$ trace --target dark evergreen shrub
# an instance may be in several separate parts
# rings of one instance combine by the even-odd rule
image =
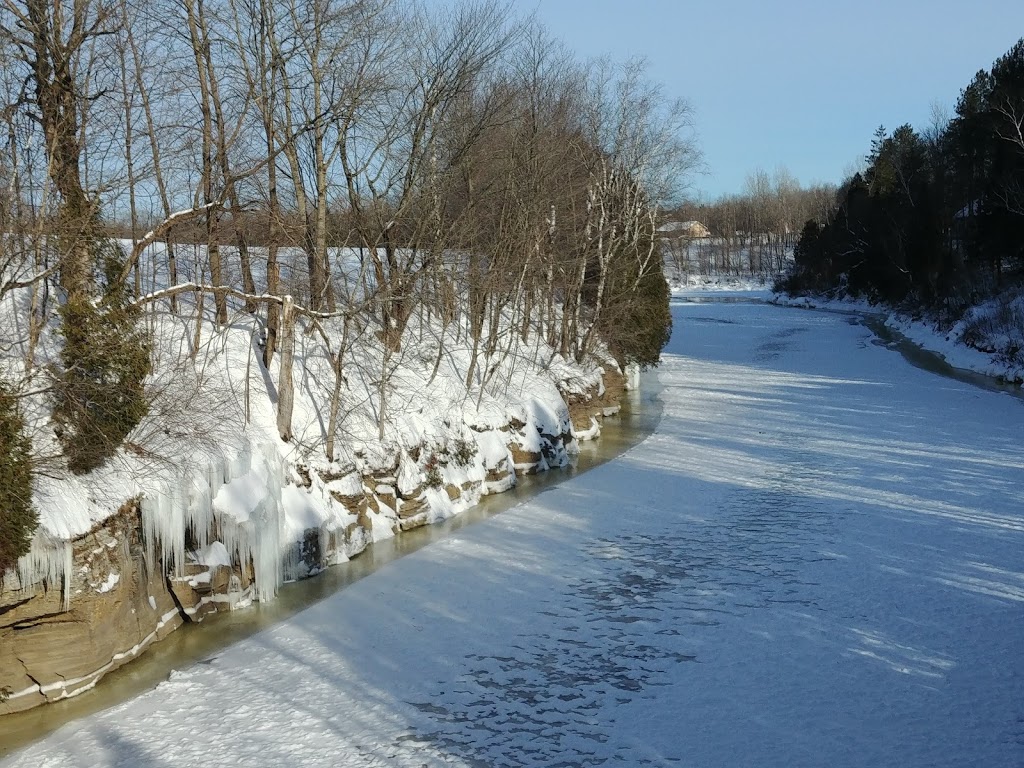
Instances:
[[[650,271],[641,278],[621,313],[614,313],[620,316],[606,325],[605,334],[611,350],[621,365],[635,363],[644,368],[658,366],[661,351],[668,342],[672,332],[672,320],[670,308],[670,289],[662,271]]]
[[[644,368],[655,366],[660,362],[660,353],[671,337],[672,323],[670,304],[670,288],[662,270],[645,263],[642,256],[650,247],[652,232],[639,240],[630,251],[614,254],[609,264],[603,311],[598,323],[599,334],[621,366],[634,363]],[[584,287],[584,302],[592,304],[596,275],[588,274]]]
[[[18,409],[16,399],[6,385],[0,382],[0,579],[5,571],[13,567],[19,557],[28,551],[32,536],[38,524],[38,517],[31,504],[31,458],[30,443],[24,432],[24,422]]]
[[[101,298],[95,302],[85,298],[72,298],[62,307],[60,332],[65,339],[61,355],[62,369],[57,378],[54,418],[69,467],[75,474],[93,471],[111,457],[148,410],[143,381],[151,369],[148,337],[137,326],[139,310],[131,306],[129,293],[119,277],[123,266],[123,257],[118,247],[108,241],[98,246],[97,262],[102,267]]]

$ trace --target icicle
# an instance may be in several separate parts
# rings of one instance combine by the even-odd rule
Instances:
[[[276,596],[278,587],[282,582],[281,531],[283,523],[281,496],[284,470],[280,456],[273,444],[261,446],[266,473],[265,478],[268,493],[251,518],[255,535],[253,558],[257,599],[263,602],[272,600]]]
[[[281,556],[282,564],[282,577],[284,583],[293,582],[305,577],[308,573],[308,569],[305,564],[302,558],[301,545],[299,542],[292,542],[286,546],[284,551]]]
[[[141,497],[139,504],[143,538],[147,568],[151,575],[155,562],[154,555],[155,532],[153,526],[153,522],[157,512],[155,511],[158,504],[157,497],[162,497],[163,485],[161,482],[161,487],[148,492]]]
[[[29,553],[18,559],[17,572],[22,592],[34,591],[35,585],[45,580],[48,589],[53,589],[59,580],[62,590],[62,611],[68,612],[71,592],[70,585],[73,550],[71,542],[53,537],[38,528],[31,542]]]
[[[251,469],[251,447],[247,439],[234,457],[228,464],[225,473],[224,483],[227,483],[248,473]]]
[[[147,560],[151,568],[156,562],[155,554],[156,542],[160,544],[160,558],[164,568],[175,576],[180,576],[185,563],[185,547],[187,532],[191,529],[197,548],[203,550],[208,546],[214,518],[213,500],[231,470],[225,458],[219,455],[210,458],[208,463],[203,469],[185,469],[170,484],[164,483],[142,498],[141,506],[143,528],[146,544]]]
[[[156,543],[160,544],[160,554],[159,559],[165,570],[173,567],[175,575],[179,575],[184,559],[185,521],[187,510],[187,494],[181,493],[181,487],[186,484],[184,475],[180,475],[170,483],[161,483],[159,489],[143,498],[140,506],[149,567],[153,569],[157,560],[155,553]]]
[[[254,573],[254,594],[259,601],[272,601],[283,578],[281,534],[283,528],[282,489],[284,474],[282,459],[273,444],[260,445],[257,451],[259,459],[254,467],[252,446],[247,441],[230,460],[222,455],[214,456],[200,469],[185,470],[169,484],[163,484],[143,498],[140,505],[147,558],[151,568],[155,563],[157,543],[163,568],[177,577],[181,575],[185,562],[185,546],[187,534],[190,527],[198,549],[205,550],[209,543],[211,529],[217,522],[224,545],[244,568],[252,561]],[[240,522],[230,515],[214,514],[214,499],[225,484],[257,472],[267,492],[244,521]]]
[[[189,497],[188,488],[189,480],[187,475],[183,474],[179,476],[178,483],[171,488],[171,492],[169,496],[170,506],[169,514],[163,519],[160,531],[163,554],[163,561],[165,569],[173,564],[173,576],[181,576],[183,572],[185,543],[185,529],[189,506]]]
[[[278,586],[282,583],[285,554],[282,550],[281,537],[283,522],[281,499],[283,476],[283,464],[274,444],[259,446],[259,460],[248,471],[257,474],[266,491],[255,508],[249,511],[247,519],[240,522],[229,514],[221,514],[218,518],[222,540],[228,550],[244,568],[250,561],[253,565],[255,598],[264,603],[276,597]],[[251,459],[245,455],[245,465],[251,464]]]
[[[184,560],[185,527],[189,504],[189,483],[186,475],[181,474],[169,483],[161,483],[159,490],[145,496],[140,504],[144,535],[146,540],[147,558],[150,568],[154,568],[158,558],[165,570],[171,572],[176,576],[180,575]],[[158,542],[160,549],[157,559],[155,552]]]

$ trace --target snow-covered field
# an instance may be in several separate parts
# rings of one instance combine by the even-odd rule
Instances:
[[[740,277],[725,275],[714,276],[690,276],[682,280],[677,279],[670,281],[670,288],[673,296],[689,297],[711,297],[742,296],[750,298],[766,299],[772,296],[772,279],[763,280],[756,277]]]
[[[675,333],[660,371],[665,413],[655,434],[619,459],[546,492],[533,500],[398,561],[312,608],[189,669],[135,700],[75,723],[8,759],[3,766],[593,766],[597,765],[792,766],[1010,766],[1024,762],[1024,450],[1024,402],[920,371],[874,343],[868,330],[840,315],[745,303],[678,303],[674,307]]]

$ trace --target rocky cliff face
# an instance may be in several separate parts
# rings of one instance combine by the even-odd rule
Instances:
[[[129,661],[187,621],[199,621],[211,612],[245,607],[254,597],[254,565],[231,556],[212,529],[205,550],[189,549],[188,561],[173,574],[146,545],[138,501],[130,500],[117,513],[71,544],[71,570],[61,583],[19,584],[16,575],[8,572],[0,593],[0,716],[74,695],[93,686],[105,673]],[[284,552],[285,570],[292,578],[310,576],[359,554],[375,539],[407,531],[438,519],[437,506],[476,504],[484,494],[512,488],[517,474],[527,474],[566,464],[576,437],[597,437],[601,418],[617,412],[626,382],[617,371],[605,372],[604,383],[583,394],[566,395],[569,420],[564,420],[558,434],[548,434],[515,419],[499,430],[474,429],[475,446],[467,440],[448,445],[423,445],[395,456],[390,465],[360,472],[354,467],[325,471],[296,466],[293,493],[312,493],[319,489],[347,511],[347,525],[306,529]],[[486,450],[487,445],[500,445],[502,450]]]
[[[102,675],[135,658],[152,642],[162,638],[182,624],[183,618],[159,566],[147,568],[140,535],[138,506],[130,501],[114,516],[72,543],[69,607],[65,612],[61,585],[19,585],[15,574],[8,574],[0,591],[0,687],[5,694],[0,713],[17,711],[73,695],[93,686]]]
[[[627,379],[618,369],[604,370],[601,383],[598,387],[589,389],[581,393],[562,393],[568,406],[574,432],[583,439],[599,434],[599,423],[606,417],[614,415],[620,411],[622,399],[627,389]]]

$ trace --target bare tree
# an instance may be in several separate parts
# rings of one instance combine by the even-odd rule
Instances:
[[[616,66],[604,59],[592,66],[583,125],[588,145],[590,179],[587,192],[587,211],[584,242],[587,262],[595,268],[598,277],[589,304],[586,330],[581,321],[582,302],[576,302],[570,338],[583,331],[577,357],[589,351],[598,330],[607,299],[605,290],[613,260],[618,256],[636,264],[636,283],[652,270],[661,270],[660,253],[655,259],[654,233],[658,207],[672,201],[700,159],[692,132],[692,111],[683,100],[665,100],[659,86],[646,79],[646,64],[640,59]],[[582,277],[575,288],[582,293]]]
[[[82,117],[93,94],[87,90],[88,65],[94,61],[87,49],[97,37],[111,34],[116,27],[117,17],[103,0],[55,0],[3,0],[0,35],[18,51],[18,57],[27,70],[26,75],[46,151],[48,175],[60,197],[60,282],[69,298],[86,298],[93,288],[93,254],[98,212],[96,202],[87,192],[82,182],[83,131]]]
[[[417,262],[422,228],[398,226],[410,218],[417,208],[429,206],[428,180],[444,173],[461,159],[467,146],[449,145],[442,157],[438,130],[460,98],[509,47],[515,32],[507,26],[507,11],[494,2],[458,6],[446,15],[430,16],[420,9],[404,28],[403,51],[408,57],[405,68],[394,68],[372,119],[370,141],[352,132],[358,128],[354,121],[346,121],[341,157],[347,188],[347,200],[361,244],[372,266],[383,340],[387,348],[396,352],[415,301],[414,292],[416,276],[423,264]]]
[[[994,105],[993,110],[1000,118],[996,131],[998,137],[1017,149],[1024,157],[1024,99],[1014,99],[1010,96],[1005,96],[1001,101]],[[1017,174],[1006,181],[997,192],[1000,202],[1007,211],[1024,217],[1024,180]]]

